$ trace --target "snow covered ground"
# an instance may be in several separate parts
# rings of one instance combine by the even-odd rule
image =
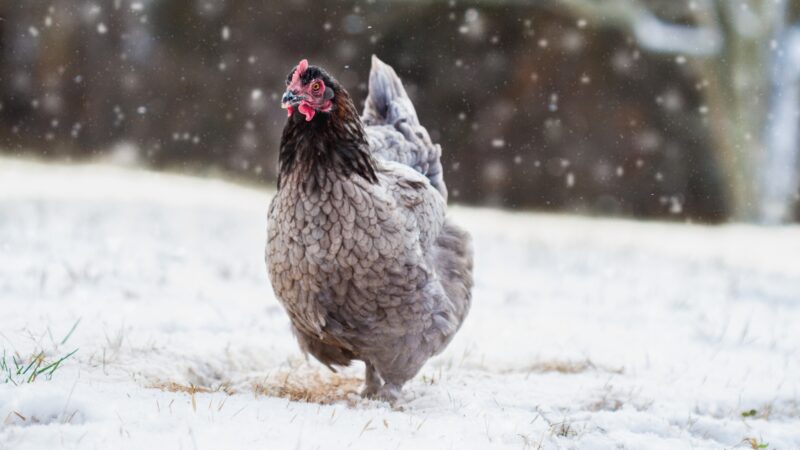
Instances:
[[[0,349],[25,355],[44,348],[50,360],[78,349],[53,375],[22,386],[0,383],[0,449],[80,448],[85,449],[205,449],[422,448],[439,449],[532,448],[641,449],[800,448],[800,228],[775,228],[686,226],[454,208],[451,213],[475,235],[477,285],[471,315],[452,345],[406,386],[404,402],[396,408],[358,398],[361,366],[333,375],[314,361],[304,362],[289,331],[287,318],[271,292],[262,259],[269,192],[227,183],[102,166],[53,166],[0,158]]]

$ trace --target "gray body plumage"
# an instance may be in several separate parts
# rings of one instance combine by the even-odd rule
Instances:
[[[363,360],[367,367],[365,394],[395,400],[402,385],[416,374],[428,358],[442,351],[462,324],[471,304],[472,260],[470,237],[446,217],[446,188],[442,178],[441,147],[432,143],[426,130],[419,123],[413,106],[394,70],[374,57],[368,97],[362,117],[378,180],[377,184],[356,175],[346,176],[324,167],[315,167],[315,190],[305,189],[301,172],[288,173],[270,206],[268,222],[267,265],[273,289],[286,310],[301,348],[328,366],[349,364],[353,360]]]

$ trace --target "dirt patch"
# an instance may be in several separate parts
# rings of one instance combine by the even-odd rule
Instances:
[[[256,395],[263,395],[286,398],[291,400],[310,403],[329,404],[341,402],[355,403],[363,382],[360,378],[350,377],[337,374],[324,374],[317,372],[303,374],[288,372],[284,374],[273,376],[261,382],[253,383],[252,387]]]
[[[593,371],[605,372],[615,374],[624,374],[624,368],[616,368],[598,365],[588,359],[581,361],[553,360],[537,362],[519,369],[511,369],[504,372],[507,373],[525,373],[529,372],[540,373],[547,373],[576,374]]]
[[[287,369],[275,372],[262,377],[250,377],[232,382],[215,383],[209,386],[203,385],[187,384],[171,381],[157,382],[148,387],[164,391],[188,394],[193,397],[199,393],[223,392],[229,395],[252,392],[255,396],[265,396],[285,398],[294,401],[323,404],[330,404],[344,402],[351,404],[357,403],[360,399],[359,393],[364,382],[360,377],[349,376],[333,373],[325,373],[313,369],[302,367],[303,368]]]
[[[188,385],[175,382],[166,382],[164,383],[157,383],[150,386],[152,388],[170,392],[178,392],[190,394],[200,393],[223,392],[227,393],[229,396],[237,392],[228,386],[218,386],[213,388],[204,386],[198,386],[191,384]]]

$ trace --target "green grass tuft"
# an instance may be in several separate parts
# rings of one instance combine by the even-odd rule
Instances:
[[[32,383],[39,379],[51,380],[55,372],[56,372],[68,358],[72,357],[78,350],[78,348],[64,355],[53,360],[48,360],[43,349],[37,349],[29,357],[23,357],[17,352],[10,354],[3,348],[0,360],[0,383],[18,385]],[[62,340],[60,344],[65,344],[74,332],[80,321],[79,319]]]
[[[741,413],[742,417],[752,417],[756,416],[757,412],[758,411],[754,409],[750,409],[752,410],[744,411]]]

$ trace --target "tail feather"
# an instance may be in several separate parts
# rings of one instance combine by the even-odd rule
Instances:
[[[369,93],[365,103],[362,119],[366,126],[373,154],[383,159],[398,162],[410,166],[427,177],[431,183],[446,199],[447,191],[443,178],[441,160],[441,147],[431,141],[429,133],[420,123],[415,109],[400,79],[392,68],[373,55],[369,83]]]
[[[369,94],[365,104],[365,108],[362,118],[367,124],[393,124],[400,120],[405,120],[414,125],[419,125],[419,121],[414,107],[400,79],[392,67],[380,60],[377,56],[373,55],[372,64],[369,80]]]

